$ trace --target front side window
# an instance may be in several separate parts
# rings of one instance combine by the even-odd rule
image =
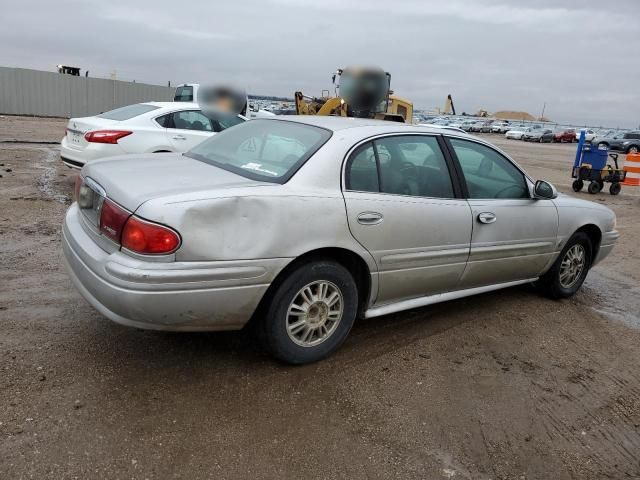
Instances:
[[[346,182],[346,189],[404,195],[437,198],[453,198],[454,194],[451,179],[447,165],[436,138],[431,136],[408,135],[381,138],[359,147],[352,155],[347,163]]]
[[[284,183],[332,136],[330,131],[319,127],[280,120],[264,120],[256,119],[227,129],[196,146],[185,155],[209,164],[220,167],[249,178],[276,183]]]
[[[471,141],[449,138],[450,142],[456,154],[464,176],[469,194],[469,198],[476,199],[512,199],[531,198],[524,174],[507,159],[496,151],[484,145]]]

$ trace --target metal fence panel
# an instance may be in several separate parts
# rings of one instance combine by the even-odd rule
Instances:
[[[77,117],[93,115],[126,105],[149,101],[172,101],[175,89],[168,87],[106,79],[81,77],[28,69],[0,67],[0,114],[70,117]]]

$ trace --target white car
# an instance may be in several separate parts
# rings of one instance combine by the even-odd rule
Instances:
[[[585,130],[585,140],[586,142],[590,142],[597,136],[597,132],[594,130],[590,129],[586,129],[582,128],[584,129],[576,129],[576,138],[577,142],[580,138],[580,135],[581,131]]]
[[[159,102],[150,102],[126,106],[91,117],[73,118],[68,121],[65,137],[61,141],[61,160],[69,167],[80,168],[89,161],[101,158],[126,154],[169,152],[186,152],[214,134],[246,120],[242,115],[210,114],[204,115],[196,103]]]
[[[505,133],[511,129],[511,125],[509,123],[505,122],[496,122],[492,124],[491,128],[491,132],[494,133]]]
[[[520,128],[516,128],[509,130],[505,133],[505,137],[506,139],[510,139],[521,140],[527,129],[522,127]]]

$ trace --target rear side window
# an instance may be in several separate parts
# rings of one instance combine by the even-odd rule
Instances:
[[[194,100],[193,95],[193,86],[179,86],[176,90],[174,98],[174,101],[191,102]]]
[[[191,110],[185,111],[174,112],[172,115],[173,126],[168,128],[171,128],[212,132],[213,128],[210,119],[201,112],[196,110]]]
[[[454,192],[447,164],[436,138],[431,136],[408,135],[382,138],[366,144],[354,151],[347,164],[346,179],[346,188],[352,190],[435,198],[454,198]]]
[[[158,109],[159,107],[151,105],[145,104],[135,104],[116,109],[97,115],[97,117],[113,120],[119,121],[128,120],[138,116],[149,112]]]

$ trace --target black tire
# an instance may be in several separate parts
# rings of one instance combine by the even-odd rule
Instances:
[[[581,191],[584,186],[584,184],[583,180],[578,180],[580,179],[576,180],[572,183],[572,189],[576,192],[577,192]]]
[[[567,298],[573,296],[579,289],[582,285],[588,273],[592,260],[592,245],[588,235],[582,232],[577,232],[568,241],[555,262],[547,272],[537,280],[536,285],[541,292],[550,298],[555,299]],[[584,249],[585,259],[584,266],[575,282],[569,286],[563,286],[560,279],[561,269],[563,261],[569,251],[574,245],[580,245]]]
[[[588,192],[591,194],[596,194],[600,192],[602,188],[600,183],[596,181],[591,181],[588,186]]]
[[[618,195],[621,191],[622,187],[620,183],[619,182],[615,182],[614,184],[613,182],[609,188],[609,193],[612,195]]]
[[[634,145],[631,145],[626,151],[627,154],[632,153],[632,154],[636,154],[640,152],[640,148],[638,146]]]
[[[287,277],[277,286],[266,307],[264,316],[261,320],[261,328],[259,332],[260,340],[268,351],[278,359],[284,362],[297,365],[315,362],[326,357],[338,349],[346,339],[352,327],[358,312],[358,288],[350,272],[344,267],[338,263],[330,260],[317,260],[302,264],[289,273]],[[322,342],[314,346],[304,346],[297,343],[290,337],[287,329],[289,308],[304,287],[318,281],[328,282],[338,289],[342,297],[342,315],[335,328]]]

